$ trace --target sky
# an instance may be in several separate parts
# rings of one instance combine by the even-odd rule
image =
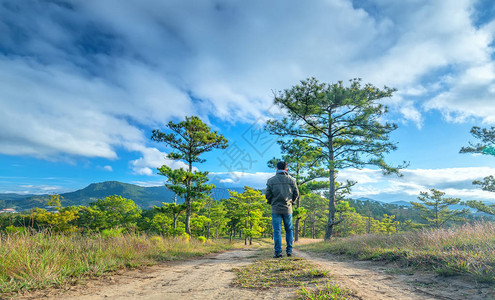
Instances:
[[[402,172],[403,176],[384,176],[374,168],[340,170],[338,180],[356,180],[351,197],[365,197],[383,201],[415,200],[421,191],[436,188],[453,197],[494,201],[495,195],[473,186],[472,181],[495,173],[495,157],[458,153],[461,147],[475,141],[469,132],[472,126],[490,127],[495,125],[495,3],[490,0],[468,1],[393,0],[237,1],[131,0],[37,1],[0,0],[0,193],[61,193],[81,189],[91,183],[112,180],[148,186],[164,185],[165,177],[156,174],[156,168],[164,164],[176,168],[184,164],[166,159],[169,148],[150,140],[152,129],[166,130],[168,121],[179,122],[187,116],[196,115],[229,140],[229,148],[204,154],[206,162],[196,166],[200,170],[209,170],[212,182],[221,187],[263,186],[274,171],[267,166],[266,161],[281,154],[275,138],[260,129],[266,120],[281,113],[273,104],[274,92],[287,89],[311,76],[328,83],[358,78],[379,87],[388,86],[398,89],[394,96],[383,101],[389,108],[387,120],[399,126],[390,136],[399,148],[385,157],[392,165],[408,160],[410,166]]]

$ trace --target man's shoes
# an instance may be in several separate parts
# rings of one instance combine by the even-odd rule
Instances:
[[[291,253],[287,253],[287,257],[291,257],[293,255]]]
[[[272,257],[275,258],[282,258],[282,254],[276,254]]]

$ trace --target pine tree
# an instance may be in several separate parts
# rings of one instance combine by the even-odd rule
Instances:
[[[470,146],[461,148],[460,153],[472,153],[495,156],[495,127],[488,128],[472,127],[471,134],[476,138],[481,141],[475,144],[469,142]],[[465,204],[480,211],[493,215],[495,215],[495,204],[488,205],[478,200],[470,200],[465,202]],[[473,185],[479,185],[482,189],[486,191],[495,192],[495,177],[492,175],[485,177],[482,181],[478,180],[473,181]]]
[[[435,189],[430,189],[431,194],[427,192],[421,192],[418,198],[422,203],[416,202],[410,202],[413,206],[413,207],[421,212],[421,217],[428,222],[430,227],[439,228],[445,225],[446,222],[462,221],[464,220],[463,216],[470,212],[468,209],[456,210],[451,210],[449,206],[461,203],[459,198],[452,198],[444,197],[445,193]]]
[[[201,163],[206,160],[200,159],[199,156],[214,149],[225,149],[228,145],[228,141],[220,134],[212,130],[196,116],[190,116],[184,121],[177,123],[170,121],[167,126],[171,133],[164,133],[158,130],[153,130],[151,139],[158,142],[164,142],[169,148],[174,149],[166,156],[170,159],[185,161],[189,167],[185,170],[181,168],[174,170],[169,167],[164,165],[158,169],[160,175],[166,176],[169,182],[168,187],[180,196],[184,198],[186,207],[186,216],[185,225],[186,233],[191,234],[191,228],[192,202],[202,199],[207,196],[207,192],[215,187],[211,184],[207,184],[208,178],[208,172],[193,171],[193,163]]]
[[[369,165],[379,166],[387,174],[394,173],[398,174],[400,166],[396,167],[388,165],[384,160],[384,154],[396,149],[395,144],[389,141],[389,134],[397,128],[396,124],[384,123],[380,121],[387,111],[387,107],[379,103],[380,99],[392,96],[395,90],[387,87],[380,89],[370,84],[361,86],[361,79],[351,79],[349,87],[344,87],[343,83],[329,84],[321,83],[314,78],[310,78],[287,90],[275,94],[274,103],[286,111],[287,115],[280,119],[268,120],[266,127],[271,133],[279,136],[310,140],[312,145],[321,149],[321,160],[328,171],[328,220],[325,232],[325,240],[330,239],[335,221],[336,171],[348,167],[360,168]]]

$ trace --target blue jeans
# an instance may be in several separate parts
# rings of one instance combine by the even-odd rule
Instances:
[[[272,214],[272,221],[273,231],[274,245],[275,255],[281,255],[282,253],[281,225],[283,220],[286,235],[286,245],[287,243],[286,252],[288,254],[292,254],[293,233],[292,214]]]

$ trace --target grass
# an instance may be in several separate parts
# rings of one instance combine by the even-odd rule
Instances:
[[[239,268],[233,269],[237,276],[232,285],[238,287],[247,288],[266,289],[277,286],[289,287],[300,286],[305,283],[317,283],[328,278],[328,272],[320,269],[311,263],[301,258],[284,258],[280,259],[267,259],[259,260],[252,264]]]
[[[329,243],[323,242],[299,246],[299,249],[314,252],[340,254],[363,260],[381,260],[397,262],[400,266],[411,267],[436,271],[439,274],[447,276],[460,275],[467,275],[476,282],[491,283],[495,282],[495,223],[485,223],[467,224],[457,228],[433,230],[428,230],[390,235],[364,235],[333,240]]]
[[[354,299],[358,299],[350,290],[344,289],[337,285],[328,283],[322,286],[318,285],[313,289],[308,289],[306,286],[297,291],[298,296],[298,300],[317,300],[330,299],[335,300]]]
[[[0,234],[0,291],[2,295],[6,295],[25,290],[46,288],[52,286],[60,286],[77,282],[82,278],[100,275],[123,268],[151,265],[163,261],[190,258],[224,250],[235,247],[235,245],[223,241],[213,242],[203,242],[195,240],[169,239],[156,236],[152,237],[142,234],[126,234],[117,236],[87,235],[74,234],[70,235],[53,234],[49,232],[28,232],[17,234]]]
[[[260,259],[249,265],[239,268],[232,269],[236,274],[233,285],[240,288],[267,289],[275,287],[301,287],[296,292],[299,299],[353,299],[351,290],[342,289],[337,285],[329,283],[330,279],[328,271],[322,269],[318,266],[302,258],[295,257],[290,258],[268,259]],[[266,256],[266,250],[261,254]]]

